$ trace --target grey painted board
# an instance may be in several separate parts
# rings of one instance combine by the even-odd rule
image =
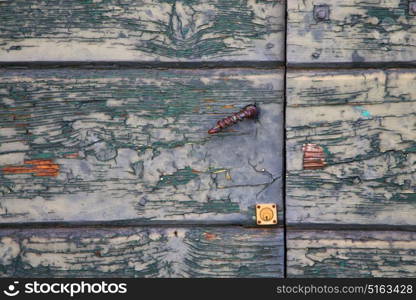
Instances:
[[[289,223],[309,223],[416,225],[416,91],[415,87],[416,73],[414,69],[394,70],[347,70],[333,71],[321,70],[289,72],[287,84],[288,105],[286,114],[287,126],[287,189],[286,214]],[[302,146],[309,143],[315,144],[321,147],[327,165],[319,169],[305,169],[302,162],[304,154]]]
[[[368,1],[356,0],[329,0],[325,1],[311,0],[289,0],[288,5],[288,30],[287,55],[289,64],[312,64],[319,63],[329,65],[336,63],[353,63],[357,65],[364,63],[387,63],[391,64],[400,63],[405,64],[416,63],[416,14],[409,13],[409,0],[372,0]],[[321,19],[314,17],[314,9],[329,9],[328,17]]]
[[[247,229],[236,227],[219,228],[215,227],[160,228],[147,227],[143,228],[112,228],[96,229],[92,228],[50,229],[20,229],[0,230],[0,277],[174,277],[282,277],[284,265],[283,258],[284,242],[282,229]]]
[[[325,230],[321,231],[309,230],[305,231],[299,230],[290,230],[287,234],[287,271],[288,277],[374,277],[414,278],[416,274],[416,233],[400,231],[335,231]]]
[[[284,57],[285,0],[194,0],[190,1],[174,0],[142,0],[138,1],[126,0],[63,1],[57,0],[29,1],[25,0],[2,0],[0,4],[0,62],[23,61],[129,61],[140,62],[185,61],[282,61]]]
[[[43,70],[3,70],[0,74],[0,223],[133,221],[139,224],[150,223],[195,223],[253,224],[254,206],[256,202],[277,203],[282,217],[281,185],[282,165],[282,120],[283,70],[229,69],[203,70],[110,70],[47,69]],[[261,111],[258,121],[246,120],[216,135],[208,135],[207,131],[218,120],[256,101]]]

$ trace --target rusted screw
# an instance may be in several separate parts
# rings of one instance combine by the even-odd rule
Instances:
[[[314,19],[319,22],[320,21],[324,21],[329,20],[329,18],[330,10],[328,5],[315,5],[313,15],[314,13]]]
[[[409,15],[416,16],[416,1],[409,1]]]
[[[210,134],[215,134],[219,132],[223,129],[233,125],[234,124],[245,119],[255,119],[258,117],[259,111],[258,107],[254,104],[249,104],[251,105],[248,105],[238,112],[231,115],[223,119],[218,121],[216,126],[212,128],[207,132]]]

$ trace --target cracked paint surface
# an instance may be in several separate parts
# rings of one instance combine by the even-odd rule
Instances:
[[[198,0],[134,0],[68,1],[53,0],[43,1],[7,0],[0,2],[0,61],[196,61],[241,60],[254,61],[283,60],[285,23],[285,0],[212,0],[208,1]]]
[[[313,16],[314,4],[321,4],[315,0],[289,0],[288,5],[288,60],[290,64],[315,63],[354,63],[359,64],[363,62],[414,62],[416,58],[416,18],[408,14],[408,0],[377,0],[373,1],[351,0],[333,0],[325,1],[330,10],[330,18],[324,22],[317,22]]]
[[[18,166],[7,166],[2,168],[1,171],[5,174],[32,174],[36,176],[59,176],[59,165],[54,163],[52,160],[27,160],[29,161],[24,161],[24,165]]]
[[[2,230],[0,234],[0,277],[140,277],[270,277],[283,277],[283,230],[277,228],[261,230],[234,227],[222,228],[217,227],[203,228],[195,226],[185,228],[125,227],[92,229],[78,228],[64,229],[60,228],[40,229]]]
[[[0,217],[0,222],[94,221],[133,220],[144,223],[170,221],[193,222],[251,223],[255,202],[274,202],[281,207],[282,115],[283,75],[281,71],[239,69],[235,70],[85,70],[73,70],[3,71],[0,78]],[[261,107],[262,113],[259,121],[237,124],[232,130],[210,137],[206,132],[218,119],[230,114],[236,108],[255,102]],[[53,161],[60,170],[51,176],[33,176],[31,172],[13,173],[11,167],[21,165],[28,161]]]

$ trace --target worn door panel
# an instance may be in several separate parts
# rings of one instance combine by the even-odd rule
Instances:
[[[414,278],[416,274],[416,261],[414,253],[416,246],[416,233],[403,231],[328,230],[289,230],[287,234],[287,271],[288,277],[375,277]]]
[[[264,1],[246,0],[182,1],[148,0],[134,1],[130,0],[70,1],[52,0],[48,1],[7,0],[0,2],[0,62],[30,62],[49,61],[66,62],[71,61],[84,62],[99,61],[103,62],[126,61],[132,62],[205,61],[284,61],[285,7],[285,0]]]
[[[278,203],[281,218],[283,214],[281,198],[282,152],[282,120],[283,70],[226,69],[208,70],[110,70],[46,69],[42,70],[2,70],[0,77],[0,167],[1,223],[28,222],[88,222],[111,221],[146,223],[197,223],[254,224],[254,203]],[[219,119],[255,102],[261,110],[258,120],[246,120],[214,136],[206,133]]]
[[[0,271],[0,277],[166,277],[283,277],[283,229],[250,229],[238,227],[199,227],[179,227],[157,228],[153,227],[91,228],[8,229],[0,231],[0,250],[2,254],[2,267]]]
[[[289,72],[287,84],[287,187],[286,191],[287,219],[288,223],[407,225],[416,225],[416,152],[416,92],[414,85],[416,78],[416,71],[412,69],[400,70],[346,70],[334,71],[318,70]]]
[[[359,65],[363,63],[379,63],[392,65],[416,63],[416,7],[414,13],[409,9],[409,1],[397,0],[364,1],[356,0],[330,0],[326,1],[308,0],[289,0],[288,5],[288,30],[287,53],[289,65],[306,65],[319,63],[331,67],[338,63],[342,63]],[[319,15],[316,10],[322,10]]]

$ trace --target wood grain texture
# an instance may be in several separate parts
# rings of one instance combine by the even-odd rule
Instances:
[[[288,223],[382,224],[399,225],[416,225],[416,90],[414,86],[416,78],[416,70],[391,70],[293,71],[289,73],[287,85],[288,105],[286,118],[287,122],[287,194],[286,204]],[[304,170],[302,165],[303,159],[302,146],[309,143],[316,144],[324,149],[326,165],[323,169],[313,170]]]
[[[190,228],[146,228],[136,229],[132,228],[84,229],[80,228],[62,229],[44,229],[0,230],[0,277],[6,277],[199,277],[283,277],[283,233],[281,229],[245,229],[236,227],[220,228],[215,227],[205,228],[194,227]]]
[[[49,0],[36,1],[18,0],[1,0],[0,5],[0,61],[136,61],[140,62],[181,61],[282,61],[284,57],[285,0],[142,0],[138,1],[126,0],[103,0],[73,1]]]
[[[359,64],[364,62],[391,63],[397,62],[406,63],[416,63],[416,16],[409,15],[408,0],[371,0],[367,1],[357,0],[330,0],[326,1],[308,0],[289,0],[288,5],[288,64],[303,64],[322,63],[326,64],[337,63],[352,63]],[[314,5],[329,5],[330,12],[329,20],[317,21],[314,17]]]
[[[416,232],[386,231],[299,231],[295,230],[287,232],[287,277],[388,277],[403,278],[416,276]]]
[[[281,70],[228,69],[206,70],[96,70],[47,69],[21,71],[3,70],[0,74],[0,223],[27,222],[44,222],[133,221],[141,224],[150,222],[254,224],[254,204],[258,202],[277,203],[282,216],[281,188],[282,162],[282,116],[283,74]],[[217,120],[256,101],[261,111],[259,119],[241,122],[220,134],[208,135],[207,131]]]

